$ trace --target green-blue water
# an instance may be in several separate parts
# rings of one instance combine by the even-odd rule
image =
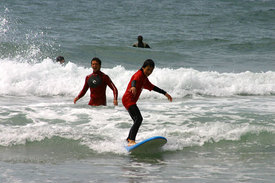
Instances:
[[[132,1],[92,1],[84,0],[78,1],[68,0],[38,2],[33,0],[23,1],[0,1],[0,182],[16,182],[21,183],[40,182],[186,182],[273,182],[275,169],[275,81],[275,23],[275,0],[235,1],[231,0],[179,1],[146,1],[142,0]],[[159,135],[167,137],[168,141],[161,152],[155,154],[131,155],[124,148],[125,139],[132,124],[131,118],[121,103],[121,99],[132,74],[141,67],[143,61],[148,58],[153,59],[157,65],[149,79],[152,83],[167,91],[173,98],[172,104],[163,96],[155,92],[143,91],[138,104],[144,119],[137,136],[137,140]],[[90,61],[95,55],[102,60],[102,71],[110,76],[118,89],[119,106],[114,107],[112,103],[112,92],[108,87],[107,94],[108,105],[104,107],[88,107],[89,93],[73,105],[73,99],[83,87],[85,76],[91,73]],[[132,47],[138,35],[142,35],[152,49],[141,49]],[[55,64],[55,58],[59,55],[65,56],[65,65]]]

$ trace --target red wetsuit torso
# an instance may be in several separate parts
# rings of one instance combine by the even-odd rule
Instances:
[[[142,69],[140,69],[133,75],[131,79],[123,96],[122,101],[123,104],[127,110],[128,110],[130,106],[136,104],[137,101],[141,93],[143,88],[148,89],[150,92],[154,87],[154,85],[150,82],[145,74],[144,74]],[[134,96],[130,90],[131,86],[132,88],[131,84],[134,79],[136,82],[136,95]]]
[[[93,73],[87,76],[86,75],[85,83],[82,90],[81,91],[78,96],[78,98],[80,98],[84,96],[89,88],[90,88],[90,98],[89,105],[96,106],[102,105],[106,105],[106,90],[107,84],[113,91],[115,101],[116,99],[117,101],[118,92],[117,88],[115,86],[109,77],[109,76],[100,71],[96,71],[98,72],[93,72]]]

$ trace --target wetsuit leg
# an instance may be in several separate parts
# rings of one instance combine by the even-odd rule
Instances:
[[[135,140],[137,133],[142,122],[143,118],[138,107],[136,106],[138,105],[133,105],[129,107],[128,111],[130,115],[133,120],[134,123],[131,128],[127,139],[134,140]]]

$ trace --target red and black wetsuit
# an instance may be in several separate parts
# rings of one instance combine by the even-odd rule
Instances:
[[[132,77],[123,96],[122,101],[122,102],[124,106],[128,111],[130,115],[134,122],[133,126],[131,128],[128,136],[127,139],[134,140],[135,140],[136,136],[136,135],[141,124],[143,119],[139,109],[136,104],[137,100],[138,100],[143,88],[150,90],[149,91],[153,90],[160,93],[165,94],[167,93],[163,90],[152,84],[144,73],[142,68],[136,72]],[[130,90],[132,86],[136,88],[136,95],[134,96]]]
[[[132,77],[128,85],[124,95],[123,94],[122,102],[126,109],[128,110],[130,106],[136,104],[137,101],[141,93],[143,88],[148,89],[150,92],[154,87],[154,85],[150,82],[145,74],[144,74],[142,69],[141,69],[135,73]],[[136,91],[136,95],[134,97],[130,90],[131,86],[132,88],[135,82]]]
[[[87,76],[86,75],[85,83],[82,90],[81,91],[78,96],[78,98],[80,98],[84,96],[89,88],[90,88],[90,98],[89,105],[96,106],[102,105],[106,105],[106,90],[107,84],[113,91],[115,101],[116,99],[117,101],[118,91],[116,87],[111,80],[108,75],[107,75],[100,71],[96,71],[98,72],[93,72],[93,73]]]

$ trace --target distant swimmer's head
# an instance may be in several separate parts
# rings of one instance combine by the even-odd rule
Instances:
[[[91,60],[91,66],[93,70],[93,72],[96,72],[100,70],[101,66],[101,60],[99,58],[95,57]]]
[[[140,34],[137,39],[139,41],[137,42],[142,42],[143,40],[143,38]]]
[[[149,59],[145,60],[145,61],[142,67],[144,73],[147,77],[153,72],[155,65],[153,60],[152,59]]]
[[[62,64],[66,61],[65,60],[63,56],[59,56],[56,58],[56,62],[60,62],[60,64]]]

